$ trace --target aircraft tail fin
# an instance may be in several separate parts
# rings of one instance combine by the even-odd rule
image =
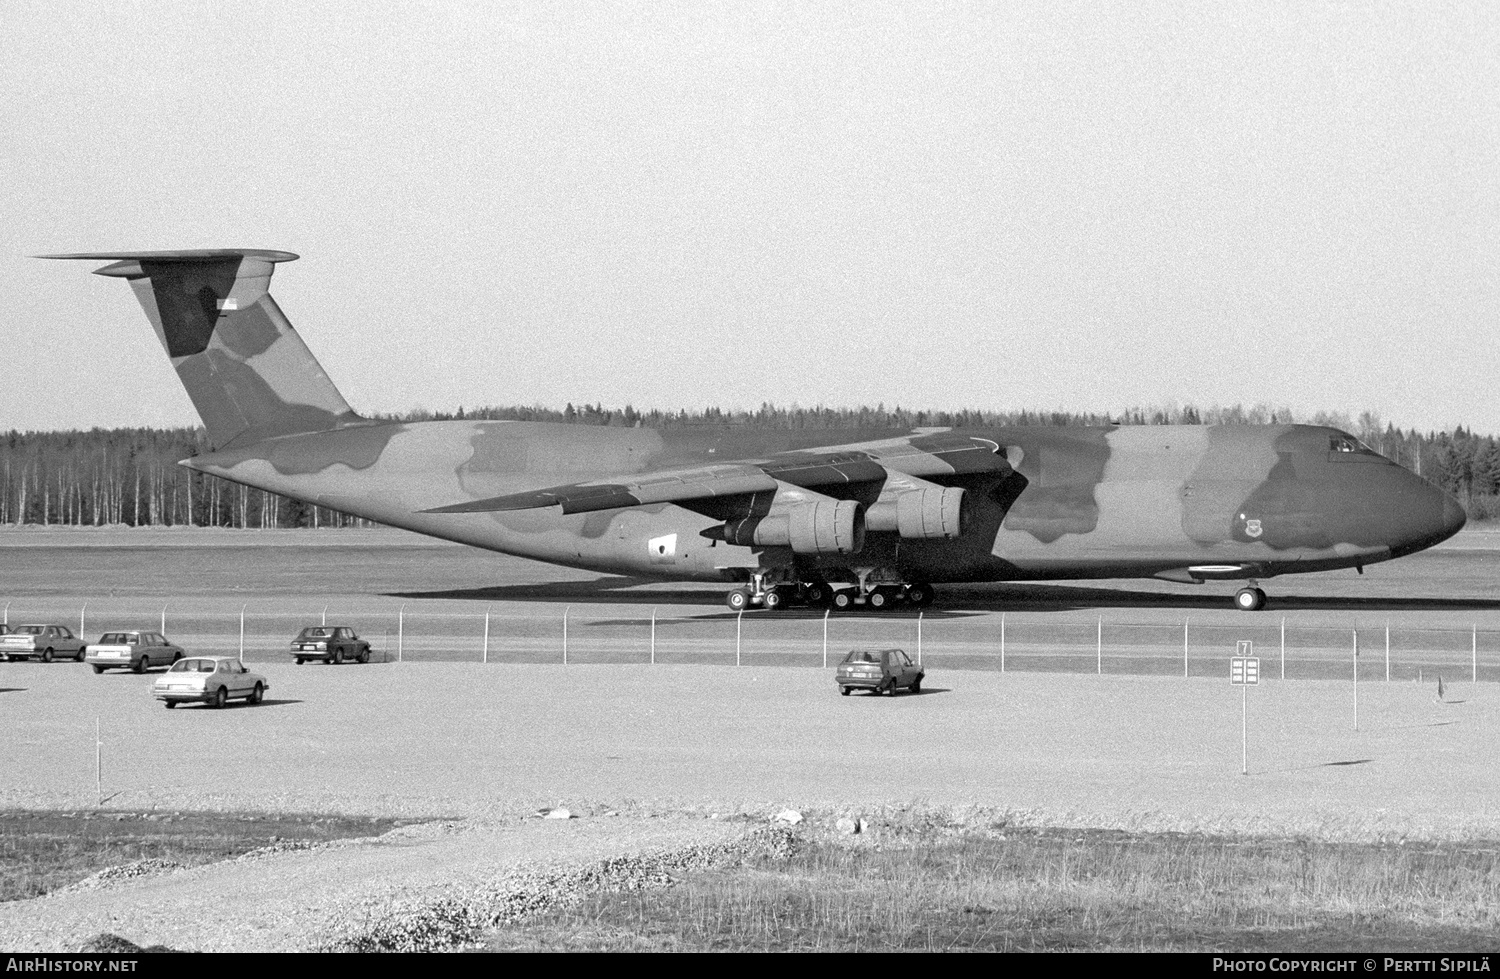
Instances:
[[[363,422],[343,398],[267,291],[275,263],[297,259],[293,253],[263,250],[217,249],[124,253],[92,253],[37,256],[41,258],[103,260],[114,262],[95,273],[129,281],[204,423],[211,443],[219,449],[284,435],[323,431]]]

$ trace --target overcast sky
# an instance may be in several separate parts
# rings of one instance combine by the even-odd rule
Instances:
[[[32,261],[32,253],[229,246],[286,249],[304,257],[277,269],[272,293],[357,411],[567,402],[664,409],[802,404],[1115,411],[1137,405],[1266,403],[1302,412],[1371,410],[1402,427],[1500,429],[1500,5],[1467,3],[669,3],[208,3],[8,1],[0,18],[0,274],[6,383],[0,430],[198,422],[128,287],[87,273],[94,265]]]

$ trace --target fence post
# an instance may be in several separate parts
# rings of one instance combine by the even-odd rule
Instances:
[[[650,662],[653,666],[655,662],[656,628],[657,608],[653,606],[651,618],[650,647]]]
[[[1002,612],[1000,632],[1000,662],[1002,675],[1005,671],[1006,643],[1006,614]]]
[[[737,613],[736,624],[736,666],[741,666],[741,628],[743,609]]]
[[[1386,682],[1390,682],[1390,628],[1388,620],[1385,627],[1385,658]]]
[[[1184,622],[1183,643],[1184,665],[1184,676],[1186,679],[1189,675],[1189,634],[1188,632],[1189,620],[1186,616]]]
[[[404,604],[398,609],[398,662],[402,662],[404,651]]]
[[[482,663],[487,664],[488,647],[490,623],[490,607],[487,606],[485,615],[483,644],[482,655]]]
[[[567,666],[568,660],[568,622],[570,606],[565,606],[563,625],[563,646],[562,650],[563,654],[563,665]]]
[[[1472,626],[1471,641],[1472,682],[1477,683],[1477,623]]]
[[[1280,679],[1285,680],[1285,665],[1286,643],[1285,637],[1286,633],[1286,620],[1284,615],[1281,620],[1280,665]]]
[[[98,801],[98,805],[102,807],[102,739],[100,733],[100,722],[98,717],[96,717],[96,794]]]
[[[323,607],[321,621],[321,625],[326,626],[326,614],[328,606],[326,602]]]
[[[165,622],[165,614],[168,606],[164,604],[161,614],[160,632],[164,636],[166,631]]]
[[[1096,640],[1097,667],[1096,672],[1102,676],[1102,616],[1100,616],[1098,622]]]
[[[823,667],[826,671],[828,664],[828,625],[831,609],[825,609],[825,614],[823,622]]]
[[[4,608],[3,623],[8,625],[8,610],[11,603],[7,602]]]
[[[242,605],[240,619],[239,656],[240,663],[243,664],[244,654],[245,615],[247,604]]]
[[[84,602],[80,611],[80,617],[79,638],[82,639],[85,631],[85,615],[87,606],[87,602]]]
[[[918,665],[922,666],[922,634],[923,612],[919,611],[917,622],[917,647]]]

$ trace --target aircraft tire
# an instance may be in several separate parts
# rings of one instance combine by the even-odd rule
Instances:
[[[1265,593],[1259,589],[1247,587],[1239,590],[1234,597],[1234,601],[1237,608],[1243,611],[1258,611],[1264,607],[1266,599]]]
[[[933,586],[924,582],[909,584],[906,590],[906,599],[913,607],[924,608],[932,604],[936,596],[935,590]]]
[[[777,611],[783,609],[787,603],[783,592],[775,588],[767,590],[763,599],[763,607],[768,611]]]
[[[748,589],[741,588],[732,590],[727,593],[725,601],[728,607],[733,611],[740,612],[746,609],[750,603],[751,595]]]
[[[851,589],[841,589],[833,594],[831,598],[831,604],[834,609],[842,611],[847,611],[853,606],[854,602],[853,594]]]

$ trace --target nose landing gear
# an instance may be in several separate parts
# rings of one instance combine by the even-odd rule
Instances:
[[[1249,586],[1238,590],[1234,597],[1234,603],[1237,608],[1243,611],[1257,611],[1264,608],[1267,600],[1266,593],[1252,582]]]

